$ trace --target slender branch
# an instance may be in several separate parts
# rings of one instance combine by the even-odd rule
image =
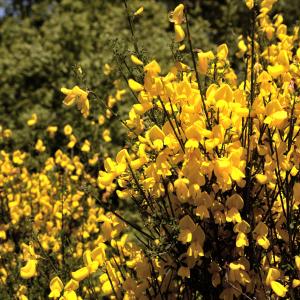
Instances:
[[[188,18],[188,14],[185,9],[184,13],[186,21],[186,25],[188,41],[191,55],[192,57],[193,64],[199,91],[200,91],[200,95],[204,112],[205,114],[208,128],[211,130],[211,126],[207,110],[204,96],[201,85],[200,76],[197,69],[197,65],[193,48],[190,31]]]

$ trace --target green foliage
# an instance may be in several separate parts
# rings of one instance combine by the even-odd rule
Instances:
[[[13,3],[14,7],[2,21],[0,28],[1,37],[0,46],[0,68],[1,76],[0,95],[1,103],[0,112],[2,125],[13,129],[15,137],[20,147],[24,148],[30,141],[30,134],[26,122],[33,112],[38,113],[40,130],[44,130],[49,125],[63,125],[69,123],[76,128],[81,128],[79,133],[82,137],[90,136],[93,129],[80,115],[75,109],[66,109],[62,104],[63,97],[59,90],[61,86],[71,87],[76,84],[84,88],[95,91],[104,101],[113,91],[113,79],[117,77],[113,73],[109,76],[104,75],[102,69],[105,63],[112,64],[113,60],[113,47],[117,38],[128,58],[133,50],[128,23],[122,2],[118,1],[93,1],[87,5],[82,1],[78,0],[48,1],[32,1],[31,7],[24,8],[19,0]],[[148,1],[144,3],[145,11],[142,16],[135,18],[136,37],[144,56],[151,60],[154,56],[164,66],[169,62],[172,54],[170,48],[173,38],[173,31],[167,20],[167,8],[164,4],[153,1]],[[86,75],[84,83],[72,75],[73,68],[80,64]],[[202,30],[202,34],[195,38],[203,44],[207,43],[207,34]],[[135,1],[130,9],[132,11],[139,7],[142,1]],[[196,26],[206,25],[199,17]],[[117,144],[122,144],[117,135],[113,141]],[[128,105],[121,109],[120,114],[123,115]],[[97,116],[90,116],[89,120],[96,119]],[[61,141],[57,141],[58,148]]]

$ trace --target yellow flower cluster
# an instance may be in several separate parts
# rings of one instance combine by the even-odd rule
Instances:
[[[136,256],[133,243],[124,245],[128,235],[121,235],[126,226],[116,215],[106,211],[97,201],[98,194],[88,193],[86,189],[97,189],[97,180],[90,171],[89,164],[84,165],[79,156],[73,156],[58,149],[53,156],[48,157],[37,172],[32,172],[27,164],[31,154],[18,150],[10,154],[2,150],[0,154],[0,181],[1,213],[4,217],[1,221],[0,230],[0,238],[1,242],[0,251],[1,264],[0,271],[0,288],[5,286],[6,282],[20,281],[13,270],[20,264],[19,274],[22,279],[28,279],[44,277],[45,272],[53,277],[50,283],[50,298],[71,300],[76,299],[84,299],[76,295],[76,291],[79,287],[79,282],[97,271],[97,276],[93,281],[97,294],[110,294],[112,289],[107,276],[114,278],[116,270],[115,259],[125,261],[124,255],[133,260]],[[18,299],[27,300],[27,289],[19,285]],[[66,135],[72,135],[72,127],[68,124],[64,129]],[[85,266],[75,271],[83,254]],[[84,297],[92,291],[90,287],[80,294]],[[81,151],[86,152],[88,143],[84,141]],[[112,279],[113,284],[118,285],[117,279]],[[64,286],[61,279],[68,280]],[[67,274],[65,268],[71,270]],[[121,252],[123,257],[117,257]],[[44,292],[48,289],[44,286]],[[17,293],[17,289],[12,292]],[[114,254],[112,259],[112,250]]]
[[[110,272],[113,277],[115,273],[114,261],[120,250],[130,258],[135,256],[128,247],[127,253],[123,248],[127,237],[123,232],[126,226],[116,215],[106,211],[103,205],[99,205],[98,197],[108,201],[105,195],[97,192],[97,171],[105,152],[95,152],[90,140],[81,138],[69,123],[63,127],[51,125],[44,129],[44,136],[35,130],[42,128],[37,114],[33,114],[27,122],[35,141],[32,148],[28,147],[28,152],[14,149],[14,136],[11,130],[0,127],[0,141],[1,145],[0,160],[0,296],[25,300],[42,295],[55,299],[84,299],[93,292],[95,287],[97,295],[108,294],[112,291],[105,273]],[[101,122],[90,121],[89,125],[97,131],[96,138],[103,136],[103,142],[110,142],[109,127],[103,125],[112,117],[108,109],[101,117]],[[122,100],[125,91],[117,88],[115,95],[109,97],[107,107],[111,109],[117,102]],[[78,295],[79,283],[85,276],[93,274],[97,268],[97,273],[88,288],[82,287]],[[52,152],[55,147],[53,141],[58,133],[66,145]],[[82,254],[86,268],[79,268]],[[50,283],[50,293],[47,294],[49,281],[48,275],[52,279]],[[111,258],[111,266],[106,266]],[[112,250],[115,254],[112,259]],[[35,165],[30,164],[35,160]]]
[[[247,66],[244,82],[238,81],[238,76],[230,66],[228,47],[224,44],[219,46],[216,52],[199,52],[198,57],[191,51],[196,68],[192,69],[181,61],[176,63],[167,74],[162,74],[160,65],[154,60],[146,64],[139,62],[137,57],[132,57],[132,62],[144,67],[144,79],[142,83],[130,78],[127,83],[140,102],[133,105],[129,113],[129,118],[125,123],[134,142],[130,149],[123,149],[117,155],[115,160],[107,158],[104,165],[105,170],[99,172],[98,187],[112,194],[115,190],[119,198],[135,203],[149,231],[150,237],[143,233],[151,249],[163,248],[162,253],[153,251],[159,266],[152,265],[152,291],[148,290],[148,296],[155,297],[155,279],[159,287],[169,283],[169,291],[174,299],[184,293],[194,299],[198,292],[203,295],[223,299],[245,298],[272,299],[279,297],[298,298],[300,292],[292,289],[300,285],[299,276],[299,212],[300,190],[299,178],[300,158],[300,132],[299,105],[300,67],[299,26],[290,35],[281,16],[277,14],[272,20],[269,13],[275,1],[246,1],[247,6],[251,9],[253,32],[247,39],[239,39],[239,57],[243,58]],[[176,42],[182,43],[186,37],[182,25],[185,20],[184,5],[179,4],[169,18],[175,24]],[[266,42],[266,48],[257,42],[263,38]],[[190,44],[191,38],[187,25],[186,31]],[[162,296],[167,291],[161,289]]]

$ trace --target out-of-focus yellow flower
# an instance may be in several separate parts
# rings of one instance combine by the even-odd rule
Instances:
[[[50,281],[50,289],[51,291],[49,295],[49,299],[50,298],[65,300],[78,300],[82,298],[77,296],[74,290],[78,289],[79,285],[78,281],[72,279],[64,286],[62,280],[57,276]],[[61,296],[62,291],[63,292],[63,296]]]
[[[0,276],[1,282],[7,283],[6,282],[8,275],[8,274],[5,268],[1,267],[0,270]]]
[[[99,125],[103,125],[105,122],[105,116],[101,114],[101,115],[98,116],[98,123]]]
[[[300,280],[298,279],[293,279],[292,283],[292,287],[294,288],[298,288],[296,287],[300,286]]]
[[[97,153],[91,158],[90,158],[88,162],[90,163],[88,164],[92,166],[96,165],[97,161],[98,163],[99,158],[99,154]]]
[[[105,129],[102,134],[102,137],[105,142],[110,142],[112,140],[110,136],[110,131],[109,129]]]
[[[9,138],[12,136],[12,131],[9,129],[5,129],[3,132],[3,137],[8,139]]]
[[[140,8],[135,11],[133,15],[136,16],[141,15],[143,13],[144,9],[144,8],[142,5]]]
[[[245,0],[246,4],[249,9],[252,9],[254,6],[254,0]]]
[[[20,285],[17,292],[17,296],[19,300],[28,300],[28,297],[26,295],[27,291],[27,287],[24,285]]]
[[[81,281],[88,277],[91,274],[96,272],[98,268],[99,264],[98,261],[93,261],[92,259],[91,252],[92,251],[88,250],[84,252],[83,257],[85,267],[82,268],[74,272],[72,272],[72,276],[75,280],[80,282]]]
[[[143,64],[143,63],[139,58],[134,55],[130,55],[132,56],[130,57],[132,62],[137,65],[138,65],[142,66]]]
[[[84,152],[90,152],[90,147],[91,145],[89,141],[87,140],[85,140],[83,146],[82,144],[81,151]]]
[[[75,136],[76,135],[71,134],[70,137],[69,144],[68,142],[67,147],[71,149],[74,148],[75,144],[76,146],[77,140]]]
[[[58,127],[56,126],[48,126],[47,129],[47,131],[51,137],[53,137],[57,131],[58,129]]]
[[[35,113],[33,113],[31,117],[27,122],[28,127],[29,126],[33,126],[37,123],[38,119],[37,114]]]
[[[68,124],[64,126],[64,134],[67,136],[71,135],[73,130],[71,126]]]
[[[300,256],[298,255],[296,256],[295,257],[295,263],[298,270],[299,272],[300,270]]]
[[[15,151],[13,153],[13,161],[15,164],[22,165],[26,156],[26,153],[23,153],[19,150]]]
[[[178,49],[180,51],[184,51],[186,47],[185,44],[183,44],[179,46]]]
[[[106,63],[103,67],[103,71],[104,75],[108,76],[110,74],[112,70],[111,66],[110,65]]]
[[[25,266],[23,266],[20,270],[20,276],[24,279],[29,279],[37,275],[36,266],[37,268],[38,260],[37,261],[38,256],[35,253],[33,246],[31,245],[22,244],[23,252],[24,259],[27,261]]]
[[[36,143],[35,148],[37,151],[42,153],[43,152],[47,149],[46,148],[44,145],[43,141],[40,139],[38,139]]]
[[[6,232],[9,227],[9,224],[1,224],[0,227],[0,239],[5,240],[7,236],[6,237]]]

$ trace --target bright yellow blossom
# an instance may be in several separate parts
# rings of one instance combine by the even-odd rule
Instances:
[[[88,92],[85,91],[81,89],[77,86],[76,86],[71,89],[63,88],[61,90],[62,93],[66,95],[66,96],[63,102],[66,106],[71,106],[75,104],[76,104],[78,108],[81,112],[85,118],[89,115],[89,108]]]

